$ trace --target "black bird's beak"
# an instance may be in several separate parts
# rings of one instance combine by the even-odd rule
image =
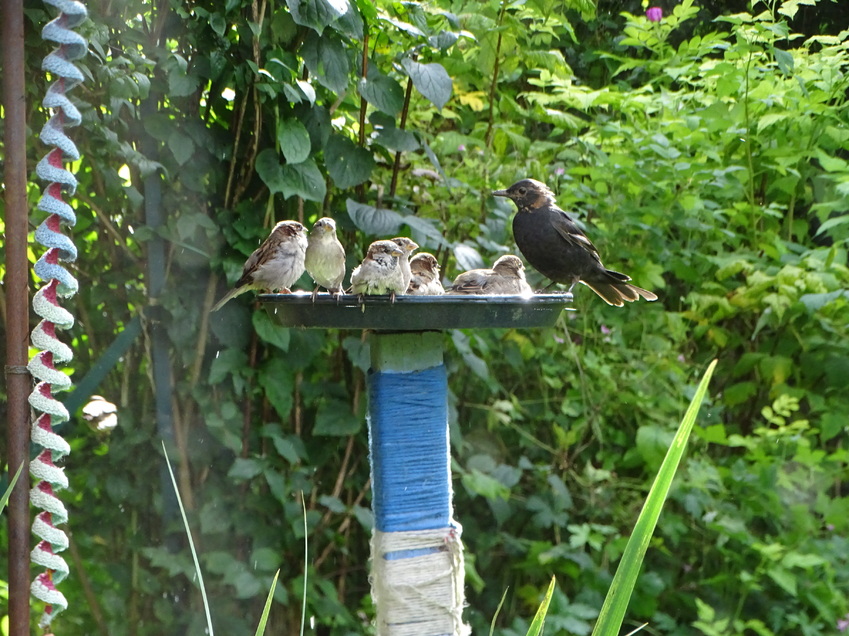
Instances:
[[[505,190],[496,190],[491,193],[494,196],[504,197],[508,197],[509,199],[509,193]]]

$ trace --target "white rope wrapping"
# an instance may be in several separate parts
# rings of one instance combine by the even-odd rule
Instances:
[[[29,397],[29,403],[38,414],[32,426],[31,440],[43,449],[31,463],[30,470],[35,482],[30,492],[31,504],[42,510],[33,522],[32,531],[41,540],[31,552],[31,562],[43,568],[31,585],[31,595],[47,604],[39,625],[46,629],[57,613],[67,608],[67,599],[55,588],[69,573],[67,562],[55,553],[68,548],[67,535],[54,525],[67,522],[67,510],[53,491],[69,487],[63,468],[54,464],[70,452],[70,445],[52,430],[53,426],[69,419],[68,410],[52,395],[56,391],[67,390],[72,384],[67,374],[55,368],[54,363],[65,363],[72,359],[72,349],[56,338],[56,327],[68,329],[74,324],[73,316],[58,304],[58,297],[75,294],[79,286],[76,280],[58,261],[75,261],[78,252],[71,239],[61,233],[61,223],[71,226],[77,221],[72,207],[61,198],[63,193],[74,193],[78,181],[64,166],[65,161],[77,161],[80,156],[75,144],[65,133],[64,127],[79,125],[82,115],[65,94],[83,80],[83,75],[70,61],[84,56],[88,50],[86,40],[71,30],[87,18],[85,6],[74,0],[44,0],[61,11],[58,16],[42,29],[42,38],[60,45],[44,58],[42,68],[57,78],[47,90],[42,106],[54,112],[41,131],[41,141],[54,147],[36,166],[36,175],[49,182],[37,207],[49,215],[34,232],[36,241],[48,248],[34,266],[36,275],[48,283],[37,291],[33,299],[33,309],[43,319],[32,332],[32,344],[41,351],[30,359],[28,370],[38,382]]]
[[[372,596],[377,608],[377,636],[468,636],[471,632],[469,626],[462,622],[464,563],[462,544],[460,540],[461,526],[409,532],[373,532],[371,552],[374,560],[371,579]]]

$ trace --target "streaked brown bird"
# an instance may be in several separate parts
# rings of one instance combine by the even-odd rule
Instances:
[[[304,262],[308,240],[304,226],[296,221],[287,220],[277,223],[262,244],[247,259],[240,277],[233,288],[212,308],[213,312],[218,310],[231,299],[249,290],[270,291],[281,290],[285,293],[291,293],[289,288],[298,280],[305,270]]]
[[[526,281],[524,271],[524,264],[516,255],[505,255],[498,258],[491,269],[477,269],[468,271],[459,275],[446,293],[451,294],[492,295],[516,295],[531,296],[533,291]]]
[[[305,252],[305,269],[317,284],[311,298],[315,300],[318,290],[323,287],[334,296],[338,297],[342,292],[342,284],[346,271],[344,247],[338,239],[336,231],[336,222],[331,218],[325,217],[319,219],[314,225],[308,236],[308,245]]]
[[[406,294],[417,295],[440,295],[444,294],[444,289],[440,280],[440,269],[437,259],[432,254],[424,252],[416,255],[410,260],[411,278]]]
[[[405,285],[405,293],[411,279],[410,260],[414,251],[420,247],[412,239],[405,237],[396,237],[391,240],[402,248],[405,252],[403,258],[401,258],[399,262],[404,277]]]
[[[651,302],[658,298],[654,293],[629,283],[630,277],[619,272],[605,268],[595,247],[586,235],[556,203],[554,195],[546,185],[533,179],[524,179],[515,183],[507,189],[494,191],[492,195],[510,198],[517,205],[518,211],[513,220],[514,239],[521,252],[533,267],[554,282],[570,285],[569,292],[578,281],[588,286],[609,305],[623,306],[624,302],[632,302],[641,297]]]
[[[406,259],[406,253],[404,249],[391,240],[380,240],[372,243],[363,262],[354,269],[351,275],[352,292],[361,298],[365,295],[378,295],[389,294],[393,303],[397,294],[402,294],[406,289],[403,275],[400,264],[400,259]]]

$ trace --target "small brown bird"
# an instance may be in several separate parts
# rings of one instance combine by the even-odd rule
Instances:
[[[331,294],[337,297],[342,294],[342,283],[346,272],[345,261],[345,251],[336,234],[336,222],[331,218],[325,217],[317,220],[308,236],[308,245],[305,252],[305,268],[317,285],[312,295],[313,302],[320,287],[327,289]]]
[[[533,179],[524,179],[515,183],[506,190],[493,191],[492,195],[510,198],[517,205],[518,211],[513,220],[514,238],[519,249],[533,267],[556,283],[570,284],[569,292],[578,281],[588,286],[607,303],[614,306],[623,306],[623,301],[632,302],[641,297],[649,301],[657,300],[657,296],[652,292],[628,283],[631,279],[627,275],[605,268],[595,247],[586,235],[556,203],[554,195],[546,185]]]
[[[286,293],[291,293],[289,287],[297,281],[304,272],[305,253],[308,243],[304,226],[296,221],[281,221],[275,225],[270,234],[250,256],[246,262],[241,275],[234,287],[212,308],[213,312],[218,310],[231,299],[251,289],[265,291],[282,290]]]
[[[400,265],[404,278],[405,284],[403,293],[406,293],[406,290],[409,285],[411,278],[410,260],[414,251],[420,247],[413,241],[406,237],[397,237],[390,240],[400,246],[404,251],[404,256],[400,260]]]
[[[431,253],[419,253],[410,260],[411,278],[406,294],[417,295],[440,295],[444,294],[444,290],[440,280],[440,270],[437,259]]]
[[[514,295],[531,296],[533,291],[526,281],[523,262],[516,255],[505,255],[498,258],[491,269],[477,269],[468,271],[461,274],[455,279],[453,286],[449,289],[448,294],[488,295]]]
[[[354,269],[351,275],[352,293],[359,295],[361,300],[364,295],[376,295],[389,294],[393,303],[397,294],[402,294],[406,289],[400,263],[401,259],[406,259],[406,253],[404,249],[391,240],[374,241],[369,247],[367,254],[362,263]]]
[[[92,429],[98,433],[107,434],[116,428],[118,422],[117,413],[117,406],[98,395],[92,395],[87,403],[82,407],[82,415]]]

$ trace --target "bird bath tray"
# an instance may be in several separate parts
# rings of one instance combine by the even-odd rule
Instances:
[[[415,331],[478,328],[533,328],[554,326],[562,310],[572,301],[572,294],[536,294],[532,296],[478,295],[445,295],[433,296],[399,295],[391,302],[389,296],[365,296],[361,304],[357,295],[342,295],[337,299],[328,294],[319,294],[313,303],[310,293],[297,293],[290,294],[263,294],[258,297],[272,318],[284,327],[367,329],[385,331]]]

